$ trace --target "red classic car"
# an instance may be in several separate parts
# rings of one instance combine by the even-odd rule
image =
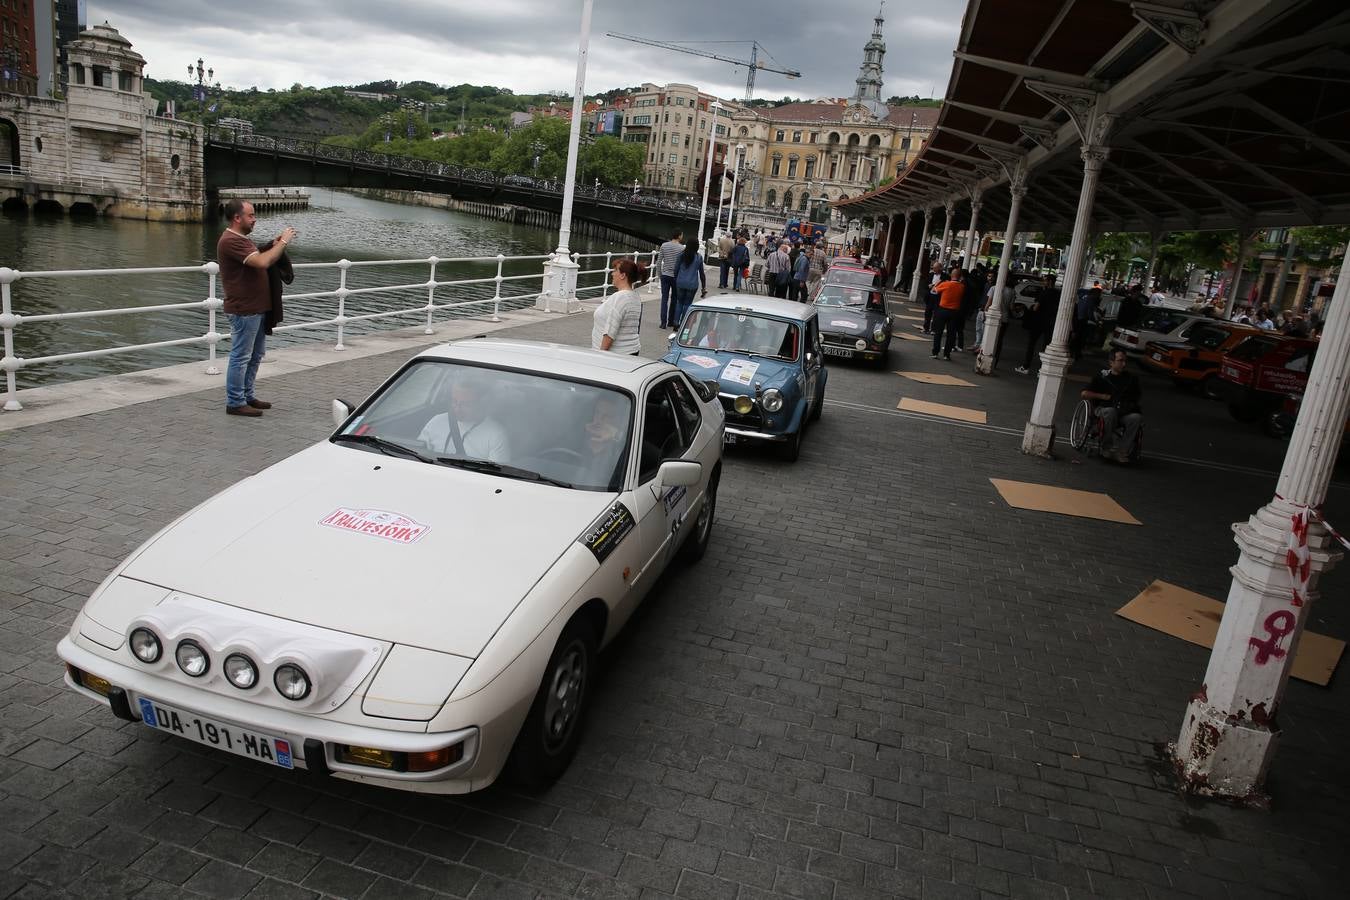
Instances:
[[[1254,422],[1281,408],[1285,398],[1291,395],[1301,395],[1305,389],[1318,345],[1317,341],[1285,337],[1274,334],[1261,334],[1248,339],[1228,353],[1221,362],[1219,392],[1221,397],[1227,401],[1230,414],[1239,421]]]

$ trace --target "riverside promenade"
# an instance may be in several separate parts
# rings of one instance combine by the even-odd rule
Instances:
[[[1121,619],[1114,612],[1156,578],[1222,600],[1237,553],[1229,528],[1270,498],[1283,445],[1229,420],[1222,407],[1147,381],[1148,457],[1137,469],[1077,458],[1064,447],[1054,463],[1017,452],[1035,381],[1011,373],[1021,335],[1012,333],[998,378],[974,377],[969,360],[934,362],[920,340],[896,340],[887,371],[831,364],[826,406],[794,465],[753,449],[728,452],[712,546],[701,564],[668,572],[604,660],[580,755],[559,784],[533,795],[502,784],[470,797],[424,797],[275,771],[122,722],[63,688],[55,644],[95,585],[139,542],[208,496],[328,435],[330,398],[360,399],[427,340],[483,334],[587,344],[590,304],[581,316],[511,312],[500,325],[467,319],[429,339],[418,331],[353,339],[345,354],[318,346],[272,352],[260,372],[259,395],[276,406],[257,421],[224,416],[222,379],[195,365],[24,393],[25,410],[0,416],[0,900],[11,897],[687,898],[1270,897],[1341,897],[1350,842],[1350,685],[1343,670],[1325,688],[1292,680],[1279,713],[1284,731],[1270,775],[1270,810],[1236,809],[1178,797],[1156,747],[1176,737],[1188,697],[1200,687],[1209,651]],[[990,477],[1108,492],[1142,523],[1138,526],[1011,509],[992,488]],[[1333,637],[1350,638],[1350,575],[1344,565],[1325,576],[1308,627]],[[986,426],[896,410],[903,397],[984,410]],[[1324,512],[1335,525],[1350,524],[1350,473],[1341,467]],[[666,345],[652,304],[644,310],[643,353],[658,357]],[[974,387],[921,384],[891,370],[957,374]]]

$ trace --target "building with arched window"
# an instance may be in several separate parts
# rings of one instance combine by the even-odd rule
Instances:
[[[855,91],[851,98],[831,98],[788,104],[773,108],[739,107],[732,113],[727,168],[732,168],[740,157],[744,176],[737,195],[746,206],[791,212],[809,211],[818,222],[825,218],[824,203],[870,190],[886,179],[897,177],[931,136],[940,108],[925,106],[889,106],[880,100],[885,47],[882,37],[883,17],[878,13],[871,37],[866,44]],[[810,199],[808,210],[782,207],[790,198]]]

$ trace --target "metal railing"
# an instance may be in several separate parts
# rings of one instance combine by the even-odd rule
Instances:
[[[548,179],[515,174],[500,174],[489,170],[330,144],[306,139],[258,134],[240,134],[230,127],[212,127],[207,130],[207,143],[223,147],[256,149],[301,158],[408,175],[427,175],[507,189],[526,190],[536,193],[563,195],[564,182],[560,179]],[[598,187],[578,181],[575,186],[574,196],[616,206],[697,217],[701,207],[701,201],[664,199],[625,187],[615,188]],[[711,216],[716,208],[714,203],[707,213]]]
[[[217,316],[225,303],[219,295],[219,264],[209,262],[194,266],[37,271],[31,273],[0,266],[0,330],[3,334],[3,356],[0,365],[5,377],[4,411],[22,410],[17,394],[17,372],[31,367],[120,355],[145,354],[170,348],[206,345],[206,374],[218,375],[217,346],[231,337],[217,329]],[[433,335],[438,312],[449,318],[474,310],[499,323],[502,307],[519,308],[533,303],[542,295],[544,272],[505,274],[507,263],[545,262],[549,255],[497,256],[320,262],[293,264],[298,280],[302,273],[336,272],[336,288],[285,294],[284,300],[289,310],[329,311],[333,314],[274,327],[274,334],[329,328],[335,329],[334,351],[344,351],[347,329],[355,324],[368,324],[401,317],[424,316],[424,334]],[[176,277],[194,274],[206,276],[206,297],[179,302],[25,315],[15,311],[15,286],[24,283],[103,278],[110,281],[133,276]],[[16,354],[16,340],[26,326],[107,317],[139,316],[187,312],[206,313],[206,332],[139,343],[54,353],[25,358]],[[602,300],[610,293],[609,272],[615,259],[627,256],[645,260],[651,268],[656,264],[656,251],[570,254],[577,268],[575,296],[589,295]],[[355,286],[348,280],[357,273],[378,271],[392,267],[426,267],[426,279],[414,281],[398,280],[394,283]],[[366,312],[353,312],[354,301],[371,296],[397,298],[398,293],[420,295],[425,290],[425,301]],[[495,275],[437,280],[437,270],[464,264],[495,266]],[[605,260],[601,268],[585,268],[588,260]],[[595,284],[582,285],[582,278],[601,275]],[[118,288],[109,283],[108,291],[115,294]]]

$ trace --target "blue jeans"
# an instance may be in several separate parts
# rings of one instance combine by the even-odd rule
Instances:
[[[698,288],[675,288],[674,314],[675,318],[674,323],[677,328],[681,325],[686,314],[693,301]]]
[[[733,290],[739,292],[741,289],[743,267],[739,266],[733,266]]]
[[[228,315],[232,337],[226,379],[227,407],[238,407],[247,405],[248,401],[254,399],[254,380],[265,351],[264,313],[253,315]]]
[[[675,276],[662,274],[660,278],[661,296],[660,307],[661,323],[671,323],[676,310],[668,305],[675,286]]]

